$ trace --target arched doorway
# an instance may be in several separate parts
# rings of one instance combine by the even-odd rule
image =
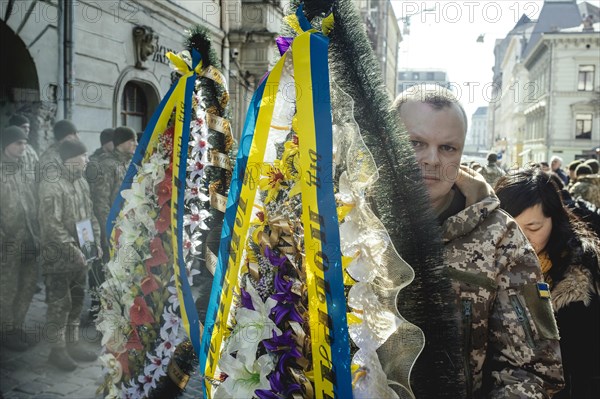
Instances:
[[[5,22],[0,21],[0,45],[3,55],[0,60],[0,127],[5,127],[10,116],[14,113],[21,113],[29,118],[31,127],[30,136],[30,143],[37,149],[39,124],[37,120],[37,112],[40,105],[40,92],[37,68],[24,42],[12,30]]]

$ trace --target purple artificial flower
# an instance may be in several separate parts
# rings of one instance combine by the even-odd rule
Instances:
[[[279,358],[277,364],[276,371],[284,375],[286,374],[286,368],[285,370],[288,361],[296,359],[295,358],[295,357],[292,353],[288,352],[284,352]]]
[[[271,310],[274,315],[274,320],[276,324],[280,324],[284,319],[288,318],[299,323],[303,323],[303,318],[297,310],[295,304],[300,298],[299,296],[292,292],[293,282],[292,280],[286,280],[282,275],[282,273],[278,273],[275,277],[274,283],[276,294],[270,296],[279,303]]]
[[[270,390],[260,389],[254,391],[255,395],[260,399],[280,399],[283,398],[279,395]]]
[[[252,301],[250,294],[245,290],[242,288],[240,289],[241,297],[241,301],[242,307],[247,308],[245,309],[255,310]]]
[[[275,353],[282,352],[289,352],[292,356],[296,358],[300,358],[301,354],[297,348],[295,339],[292,336],[292,330],[286,330],[283,334],[277,336],[275,331],[272,332],[274,338],[262,341],[266,349],[270,351]]]
[[[276,43],[278,47],[281,56],[282,55],[288,50],[288,49],[291,45],[293,41],[293,37],[288,37],[280,36],[276,38]]]
[[[271,386],[271,390],[255,390],[255,393],[259,399],[278,399],[285,398],[289,397],[291,393],[301,391],[301,386],[296,383],[286,383],[284,375],[278,371],[274,371],[268,378],[270,382]]]
[[[274,371],[268,378],[271,385],[272,391],[277,392],[281,392],[284,397],[288,397],[292,392],[301,391],[301,386],[296,383],[291,383],[284,381],[286,375],[282,375],[279,371]]]
[[[265,255],[268,259],[271,264],[272,265],[276,267],[280,267],[284,265],[284,263],[289,259],[285,256],[280,257],[274,250],[273,251],[270,247],[266,246],[264,251]]]

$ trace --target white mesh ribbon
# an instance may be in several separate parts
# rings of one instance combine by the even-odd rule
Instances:
[[[340,232],[342,255],[354,258],[347,268],[347,273],[357,282],[350,288],[347,300],[353,317],[349,317],[349,333],[353,343],[360,349],[353,355],[353,393],[355,398],[414,398],[409,382],[410,372],[416,359],[424,347],[425,339],[422,330],[404,319],[397,308],[396,299],[399,291],[414,279],[414,271],[397,253],[383,224],[370,209],[367,199],[367,194],[379,177],[376,165],[359,132],[359,128],[353,116],[353,100],[332,81],[331,94],[334,133],[335,169],[339,178],[338,183],[337,202],[352,208],[340,223]]]

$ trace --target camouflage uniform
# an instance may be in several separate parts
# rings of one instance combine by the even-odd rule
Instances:
[[[514,220],[498,207],[500,202],[480,176],[476,178],[460,178],[456,185],[466,198],[466,208],[448,219],[442,225],[448,270],[459,298],[458,304],[462,317],[465,360],[469,397],[478,398],[548,398],[562,388],[564,382],[556,323],[549,298],[539,298],[536,283],[543,281],[537,258],[531,246]]]
[[[60,169],[62,164],[62,161],[58,152],[58,148],[60,144],[57,142],[55,142],[47,148],[39,157],[39,181],[47,180],[52,181],[56,180],[61,173]]]
[[[22,157],[24,166],[26,172],[34,171],[39,165],[39,158],[36,152],[31,145],[27,144],[24,153]]]
[[[60,177],[55,180],[42,179],[39,189],[39,212],[42,240],[44,244],[44,271],[46,275],[47,303],[48,303],[47,318],[48,327],[51,335],[56,332],[56,338],[51,341],[60,348],[65,345],[67,339],[65,336],[66,326],[75,336],[71,339],[76,340],[80,314],[82,309],[88,268],[83,259],[83,255],[79,247],[76,223],[86,219],[90,219],[96,244],[99,245],[100,229],[94,214],[88,183],[84,178],[61,164]]]
[[[91,189],[92,197],[94,201],[94,212],[98,220],[102,227],[102,234],[103,250],[106,249],[108,241],[104,235],[105,227],[111,207],[119,191],[132,157],[132,155],[123,153],[115,149],[114,151],[102,155],[97,162],[88,164],[86,175]]]
[[[0,153],[1,180],[0,187],[0,231],[1,251],[2,255],[0,261],[0,312],[3,332],[21,327],[36,289],[37,277],[37,245],[39,241],[37,234],[39,227],[37,221],[37,186],[35,178],[36,159],[26,152],[17,161],[8,159],[4,153]]]
[[[99,162],[99,161],[103,155],[107,154],[109,152],[105,151],[102,147],[100,147],[91,155],[89,157],[89,161],[90,163],[95,162]]]
[[[494,187],[499,178],[505,175],[504,171],[494,163],[491,163],[481,168],[478,172],[483,176],[487,183]]]
[[[589,175],[579,176],[573,186],[569,190],[573,198],[576,199],[579,197],[593,204],[597,207],[600,207],[600,175],[596,174],[597,175]]]

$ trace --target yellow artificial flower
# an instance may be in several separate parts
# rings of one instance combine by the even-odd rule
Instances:
[[[267,204],[276,198],[279,192],[281,185],[284,181],[285,177],[283,173],[279,167],[279,162],[280,161],[276,160],[273,165],[264,164],[262,170],[262,176],[266,176],[259,180],[259,185],[260,189],[267,192],[267,196],[265,199],[265,204]]]

